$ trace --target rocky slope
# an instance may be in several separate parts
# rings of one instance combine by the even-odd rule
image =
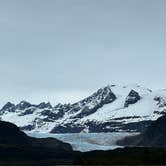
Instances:
[[[117,142],[119,145],[126,146],[135,146],[152,147],[166,147],[166,126],[166,115],[165,115],[155,120],[157,121],[152,122],[150,126],[148,126],[146,130],[140,134],[133,136],[127,137]]]
[[[90,96],[80,101],[73,104],[60,104],[53,106],[49,103],[41,103],[38,105],[28,103],[30,102],[23,101],[16,105],[12,103],[8,102],[0,111],[0,116],[1,120],[11,122],[19,126],[22,130],[34,132],[43,132],[62,133],[85,132],[101,132],[124,131],[142,131],[148,126],[155,120],[166,113],[166,90],[152,91],[151,90],[137,85],[127,86],[109,85],[105,87],[100,89],[94,93]]]

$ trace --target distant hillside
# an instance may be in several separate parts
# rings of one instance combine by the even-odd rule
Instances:
[[[120,141],[118,141],[118,144],[126,146],[137,146],[154,147],[166,147],[166,115],[163,116],[159,118],[155,121],[142,133],[136,136],[127,137],[124,139]]]

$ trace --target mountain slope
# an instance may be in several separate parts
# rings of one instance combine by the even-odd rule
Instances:
[[[135,136],[127,137],[117,142],[119,145],[126,146],[135,146],[152,147],[166,147],[166,127],[165,129],[166,123],[166,115],[165,115],[155,120],[157,121],[152,122],[152,124],[143,132],[142,133]]]
[[[166,90],[154,91],[154,92],[149,89],[136,85],[124,86],[108,85],[94,93],[90,96],[80,101],[73,104],[59,104],[54,107],[49,103],[41,103],[38,105],[31,104],[25,101],[23,101],[16,105],[9,102],[0,110],[0,117],[2,120],[11,122],[16,124],[23,130],[35,132],[46,132],[59,133],[82,132],[100,132],[123,131],[141,131],[151,124],[151,122],[155,120],[159,117],[166,113]]]
[[[72,151],[72,149],[71,145],[68,144],[53,138],[44,138],[40,139],[38,138],[34,138],[27,136],[24,132],[20,131],[20,129],[15,125],[11,123],[7,122],[0,121],[0,145],[13,146],[23,146],[28,147],[49,148],[54,148],[54,150],[63,151]]]

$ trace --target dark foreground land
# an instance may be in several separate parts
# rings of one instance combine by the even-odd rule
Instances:
[[[45,148],[38,148],[18,147],[10,146],[10,147],[2,145],[0,147],[0,166],[37,166],[35,165],[43,166],[66,165],[124,165],[166,165],[166,149],[160,148],[130,148],[118,149],[111,151],[95,151],[83,153],[79,152],[75,152],[71,151],[72,152],[56,151],[55,149]]]
[[[118,149],[110,151],[93,151],[84,153],[73,151],[72,147],[68,144],[53,138],[47,138],[39,139],[30,137],[21,131],[20,131],[18,127],[10,123],[0,121],[0,166],[44,166],[67,165],[166,165],[166,148],[162,148],[166,146],[166,115],[156,120],[152,125],[148,127],[146,131],[137,136],[125,138],[125,139],[117,142],[118,144],[126,146],[132,146],[127,148]]]

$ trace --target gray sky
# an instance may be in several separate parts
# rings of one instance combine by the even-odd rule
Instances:
[[[23,99],[36,103],[50,100],[53,104],[59,102],[74,102],[88,95],[92,92],[101,87],[108,84],[118,84],[123,85],[137,83],[155,89],[159,89],[166,88],[166,9],[166,0],[0,0],[0,91],[1,95],[0,100],[0,105],[10,100],[16,102]]]

